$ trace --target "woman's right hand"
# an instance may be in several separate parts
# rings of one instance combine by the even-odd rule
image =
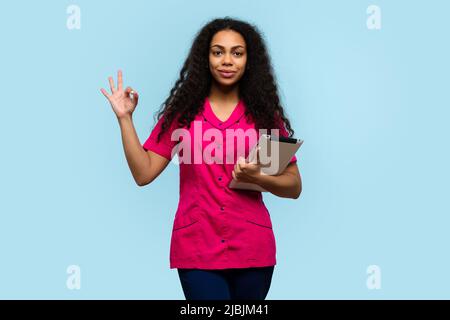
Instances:
[[[105,89],[101,88],[101,92],[103,93],[110,103],[112,108],[116,115],[119,119],[123,117],[131,116],[135,109],[138,103],[138,93],[128,86],[124,91],[123,89],[122,72],[120,69],[118,72],[118,86],[116,89],[114,86],[114,82],[112,77],[109,77],[109,82],[112,94],[109,94]]]

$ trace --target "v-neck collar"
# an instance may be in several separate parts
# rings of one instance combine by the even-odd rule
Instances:
[[[241,118],[245,111],[245,107],[242,99],[240,99],[238,103],[227,120],[223,121],[218,118],[213,111],[208,97],[206,97],[204,103],[203,114],[206,119],[214,126],[219,129],[224,129],[236,122]]]

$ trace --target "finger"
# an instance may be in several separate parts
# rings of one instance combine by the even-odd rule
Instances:
[[[114,82],[112,77],[110,75],[109,80],[110,88],[112,93],[115,93],[116,91],[115,87],[114,86]]]
[[[253,151],[250,159],[248,163],[255,164],[259,163],[258,162],[258,150],[259,150],[257,146],[255,150],[254,154]]]
[[[236,178],[236,175],[234,171],[232,171],[232,175],[235,180],[239,180]]]
[[[262,164],[260,162],[260,149],[261,149],[258,145],[256,155],[256,164],[258,165]]]
[[[246,174],[252,169],[251,166],[255,164],[253,164],[241,163],[240,165],[240,169],[242,173]]]
[[[247,163],[246,159],[242,157],[240,157],[238,162],[238,166],[240,170],[240,171],[244,171],[246,167]]]
[[[120,70],[118,70],[118,90],[121,91],[123,87],[122,71]]]
[[[109,99],[110,97],[110,96],[105,89],[101,88],[101,91],[106,98]]]
[[[138,93],[130,87],[128,86],[125,90],[125,95],[131,99],[137,104],[138,100],[139,96],[138,98]]]
[[[242,168],[240,163],[238,162],[236,165],[236,173],[240,174],[242,172]]]

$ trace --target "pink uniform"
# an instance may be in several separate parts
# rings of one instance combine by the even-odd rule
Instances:
[[[187,129],[192,137],[196,134],[203,136],[205,130],[215,128],[223,132],[223,139],[202,141],[203,150],[212,143],[219,149],[223,150],[223,163],[206,163],[206,161],[186,163],[180,162],[180,194],[178,206],[174,219],[170,249],[170,268],[220,269],[271,266],[276,264],[276,245],[270,215],[263,201],[261,192],[248,190],[230,189],[228,185],[232,179],[232,173],[235,162],[228,164],[225,157],[228,150],[225,129],[255,129],[254,122],[243,115],[246,109],[243,99],[239,101],[231,115],[226,121],[222,121],[215,115],[207,98],[205,98],[203,107],[194,119],[198,124]],[[163,134],[159,143],[155,142],[160,129],[164,116],[159,120],[143,145],[144,150],[150,150],[170,160],[176,152],[171,151],[178,142],[171,139],[172,132],[176,127],[176,118],[172,123],[171,127]],[[245,141],[245,158],[256,141],[251,142]],[[287,132],[282,125],[279,135],[288,136]],[[191,152],[190,158],[201,156],[201,152]],[[192,142],[192,151],[201,147]],[[298,160],[294,155],[291,162]],[[236,149],[234,155],[237,160]],[[238,143],[234,143],[235,149]]]

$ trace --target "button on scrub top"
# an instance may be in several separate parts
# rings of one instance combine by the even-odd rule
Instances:
[[[259,134],[250,115],[245,115],[246,108],[242,98],[238,103],[227,120],[223,122],[215,115],[207,97],[189,128],[183,127],[184,134],[178,139],[171,137],[177,127],[176,118],[168,129],[157,143],[156,137],[161,130],[164,114],[157,122],[143,146],[144,150],[150,150],[170,160],[176,155],[183,156],[191,161],[179,161],[180,182],[178,207],[174,217],[170,248],[170,268],[184,268],[217,269],[271,266],[276,264],[276,244],[270,215],[263,201],[262,193],[258,191],[231,189],[227,187],[232,179],[232,172],[238,157],[237,149],[239,136],[244,136],[244,132],[248,129],[254,130],[257,139],[246,138],[243,158],[247,157],[250,150],[256,144]],[[175,148],[179,141],[191,146],[180,151]],[[208,154],[214,157],[215,161],[205,161],[202,154]],[[278,133],[283,136],[289,135],[283,125]],[[227,138],[226,130],[235,132],[235,137]],[[294,154],[290,162],[298,161]],[[189,132],[190,138],[186,137],[186,132]],[[227,144],[234,148],[226,148]]]

